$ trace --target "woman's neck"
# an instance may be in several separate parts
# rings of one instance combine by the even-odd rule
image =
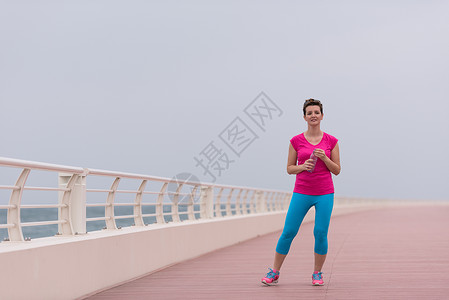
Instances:
[[[318,137],[322,136],[323,132],[321,130],[319,126],[309,126],[307,131],[305,133],[306,136],[311,137]]]

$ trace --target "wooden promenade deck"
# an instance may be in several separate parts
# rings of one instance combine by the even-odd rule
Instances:
[[[329,253],[323,270],[325,282],[325,286],[317,287],[311,285],[311,275],[313,268],[313,223],[303,224],[281,271],[281,277],[277,286],[268,287],[261,284],[260,280],[272,263],[274,249],[280,232],[259,237],[170,267],[141,278],[99,293],[88,298],[92,300],[105,299],[358,299],[449,299],[449,205],[427,206],[392,207],[337,216],[332,219],[329,234]]]

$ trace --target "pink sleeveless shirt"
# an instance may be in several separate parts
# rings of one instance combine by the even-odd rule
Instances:
[[[313,172],[304,171],[296,175],[296,179],[294,192],[309,195],[322,195],[334,193],[334,188],[331,173],[323,161],[318,158],[315,168]],[[324,149],[326,156],[330,157],[331,152],[339,140],[326,133],[324,133],[321,141],[317,145],[313,145],[308,142],[302,132],[301,134],[294,136],[290,141],[297,154],[297,161],[298,165],[303,164],[310,156],[314,149]]]

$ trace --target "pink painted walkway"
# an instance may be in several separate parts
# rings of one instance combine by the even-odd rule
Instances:
[[[280,232],[267,235],[184,262],[139,279],[102,292],[89,298],[96,299],[349,299],[449,299],[449,206],[416,206],[412,207],[397,207],[361,212],[334,217],[331,222],[329,237],[329,253],[324,269],[325,286],[319,287],[311,286],[311,275],[313,267],[313,223],[303,224],[282,269],[278,286],[266,287],[260,283],[260,279],[271,265],[273,258],[273,252]]]

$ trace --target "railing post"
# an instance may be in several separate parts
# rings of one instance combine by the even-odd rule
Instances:
[[[215,200],[214,208],[215,212],[215,217],[223,217],[222,208],[221,209],[222,204],[221,203],[221,199],[224,189],[224,187],[221,187]]]
[[[147,180],[143,180],[140,186],[137,194],[135,200],[135,205],[133,210],[135,215],[134,220],[135,226],[145,226],[142,215],[142,200],[143,192],[147,183]]]
[[[267,206],[267,210],[271,212],[275,210],[274,206],[275,200],[275,192],[270,192],[266,193],[268,194],[266,198]]]
[[[188,213],[188,219],[191,220],[196,220],[195,211],[195,200],[194,198],[199,187],[199,185],[195,185],[192,189],[189,197],[189,201],[187,209]]]
[[[180,222],[179,209],[179,194],[181,191],[184,183],[180,183],[178,186],[177,190],[176,190],[172,200],[171,213],[172,218],[172,222]]]
[[[265,197],[265,193],[262,191],[257,191],[256,194],[256,209],[257,213],[262,213],[267,211],[267,205]]]
[[[156,206],[156,216],[157,224],[164,224],[165,222],[163,204],[164,206],[164,195],[166,191],[168,184],[168,182],[165,182],[161,188],[161,189],[158,196]]]
[[[249,213],[248,211],[250,208],[251,202],[248,203],[248,197],[249,191],[247,188],[243,197],[242,204],[242,214],[244,214],[245,215]]]
[[[257,212],[257,191],[253,191],[249,201],[250,205],[250,212],[248,213],[252,214]]]
[[[201,206],[201,219],[206,219],[213,218],[214,216],[214,192],[213,187],[203,186],[201,186],[201,192],[200,196]]]
[[[290,193],[286,193],[283,199],[282,209],[285,210],[287,210],[289,207],[290,202],[292,197],[292,194]]]
[[[58,219],[68,218],[68,223],[58,225],[58,231],[64,235],[77,234],[86,234],[86,175],[77,175],[66,173],[59,173],[58,184],[59,182],[59,188],[69,188],[69,191],[59,192],[58,199],[59,204],[67,204],[69,207],[60,207],[58,210]],[[71,180],[75,180],[75,182],[71,182]]]
[[[107,202],[107,206],[105,208],[105,217],[106,229],[110,230],[114,230],[118,229],[115,219],[115,211],[114,207],[116,191],[119,185],[121,179],[120,177],[116,177],[112,185],[111,186],[106,202]]]
[[[10,241],[24,241],[21,225],[20,209],[23,190],[26,181],[31,170],[27,168],[24,168],[17,181],[15,186],[18,188],[12,191],[9,203],[12,207],[8,208],[7,219],[7,224],[13,224],[14,226],[8,228],[8,234]]]
[[[229,192],[226,204],[226,216],[232,216],[231,203],[232,195],[234,191],[234,188],[231,188],[230,192]]]
[[[239,189],[239,192],[236,198],[235,208],[236,210],[236,215],[241,215],[242,213],[242,208],[241,199],[242,189]]]

